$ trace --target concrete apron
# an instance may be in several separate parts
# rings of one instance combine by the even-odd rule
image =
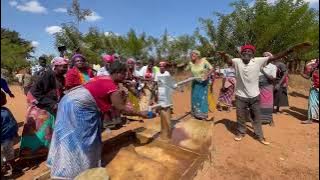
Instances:
[[[132,130],[124,131],[120,131],[110,134],[103,133],[102,137],[103,145],[102,160],[106,170],[106,174],[112,179],[118,180],[137,179],[147,179],[158,180],[166,179],[171,180],[182,179],[184,180],[193,179],[199,169],[201,169],[205,161],[211,158],[210,150],[213,146],[212,142],[213,122],[201,121],[187,117],[180,121],[170,120],[170,124],[162,123],[159,118],[147,120],[138,127]],[[34,178],[36,179],[50,179],[50,170]],[[172,130],[161,131],[161,125],[172,127]],[[169,116],[166,113],[160,114],[162,116]]]
[[[185,118],[184,120],[178,121],[171,121],[169,127],[173,127],[171,131],[165,128],[161,131],[161,126],[165,127],[169,125],[159,119],[147,120],[143,128],[136,129],[135,131],[125,133],[120,135],[105,143],[104,146],[103,158],[107,164],[106,169],[111,179],[151,179],[155,180],[159,179],[193,179],[198,170],[202,168],[204,161],[209,160],[210,156],[210,149],[212,146],[212,122],[198,120],[190,118]],[[160,114],[161,118],[168,117],[167,113]]]

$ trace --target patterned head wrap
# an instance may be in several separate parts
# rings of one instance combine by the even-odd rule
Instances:
[[[68,64],[68,62],[65,58],[61,57],[56,57],[51,61],[54,66],[64,65]]]

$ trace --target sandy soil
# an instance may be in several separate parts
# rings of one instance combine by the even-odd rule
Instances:
[[[214,113],[215,119],[213,161],[205,163],[204,168],[200,171],[195,179],[199,180],[212,179],[236,179],[234,180],[248,179],[319,179],[319,124],[315,123],[310,125],[303,125],[299,122],[306,119],[307,110],[307,92],[301,93],[291,91],[289,99],[290,107],[283,109],[282,113],[274,116],[275,127],[264,126],[264,133],[266,138],[271,142],[271,146],[264,146],[252,138],[249,133],[240,143],[233,140],[236,124],[236,117],[234,108],[230,113],[222,112],[218,112]],[[21,134],[25,113],[26,115],[26,99],[21,90],[18,86],[11,86],[11,90],[15,93],[15,99],[8,98],[8,102],[7,106],[13,113],[19,123],[20,127],[19,131]],[[183,93],[178,93],[174,95],[174,110],[175,114],[181,115],[188,111],[190,106],[190,93],[186,91]],[[47,169],[44,162],[36,162],[31,169],[27,169],[23,172],[14,174],[14,178],[21,179],[32,179]],[[216,95],[219,87],[215,87],[215,93]],[[19,147],[18,143],[15,147]]]

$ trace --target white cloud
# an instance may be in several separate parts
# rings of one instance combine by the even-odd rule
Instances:
[[[9,1],[9,5],[14,7],[15,5],[16,7],[18,3],[15,1]]]
[[[31,44],[33,47],[38,47],[40,43],[37,41],[32,41]]]
[[[273,4],[278,0],[267,0],[268,3]]]
[[[107,32],[105,32],[104,34],[105,36],[109,36],[113,33]]]
[[[305,1],[310,3],[311,4],[319,4],[319,0],[305,0]]]
[[[96,21],[101,19],[103,18],[96,13],[97,12],[92,11],[92,14],[90,16],[86,16],[86,21],[91,22]]]
[[[120,34],[112,32],[105,32],[104,34],[105,36],[109,36],[113,35],[116,36],[120,36]]]
[[[67,9],[65,8],[57,8],[52,11],[56,12],[65,13],[67,12]]]
[[[52,35],[54,34],[62,31],[62,28],[59,26],[48,26],[50,27],[46,27],[45,30],[46,32]]]
[[[27,2],[23,4],[16,5],[17,9],[21,11],[29,12],[34,13],[46,13],[47,11],[47,9],[45,7],[41,6],[41,5],[38,1],[34,0]]]

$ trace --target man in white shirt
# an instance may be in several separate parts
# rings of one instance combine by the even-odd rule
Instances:
[[[238,125],[237,130],[237,134],[235,138],[236,141],[240,141],[245,136],[246,132],[246,120],[249,116],[248,115],[248,109],[253,116],[252,120],[252,124],[254,132],[258,139],[262,144],[266,145],[271,144],[266,141],[263,134],[260,116],[259,77],[261,67],[274,60],[279,59],[283,57],[297,49],[304,47],[309,47],[311,43],[302,43],[291,48],[274,56],[270,57],[254,57],[255,51],[255,47],[251,45],[245,45],[241,47],[241,58],[235,58],[231,59],[226,53],[222,52],[217,52],[229,63],[233,63],[236,71],[236,105],[237,123]]]

